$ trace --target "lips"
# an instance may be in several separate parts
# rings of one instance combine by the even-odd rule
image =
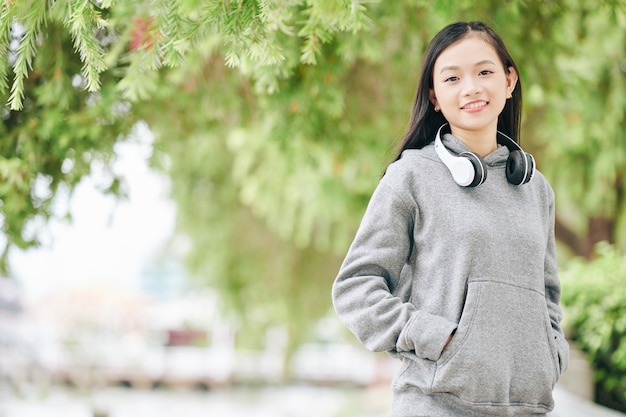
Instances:
[[[484,107],[489,103],[486,101],[481,100],[477,101],[474,101],[466,104],[460,109],[467,110],[474,110],[479,109]]]

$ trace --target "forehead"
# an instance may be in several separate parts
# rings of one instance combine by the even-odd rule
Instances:
[[[479,35],[469,35],[452,44],[442,51],[435,61],[434,70],[436,74],[441,68],[448,67],[456,67],[465,66],[488,60],[501,65],[501,61],[494,47]]]

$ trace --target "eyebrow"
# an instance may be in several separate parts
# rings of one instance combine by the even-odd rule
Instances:
[[[496,65],[494,62],[488,59],[485,59],[474,64],[475,67],[487,64]],[[459,66],[445,66],[440,70],[440,74],[446,71],[451,70],[458,70],[459,68]]]

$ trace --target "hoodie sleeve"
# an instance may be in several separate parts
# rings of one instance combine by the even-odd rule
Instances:
[[[559,305],[560,301],[561,289],[556,258],[555,237],[554,224],[555,226],[555,208],[554,193],[548,184],[549,200],[549,230],[544,267],[545,274],[544,278],[545,282],[545,294],[548,311],[559,358],[559,363],[561,374],[567,369],[569,360],[569,347],[560,324],[562,317],[562,311]]]
[[[372,196],[353,242],[334,282],[332,292],[334,308],[341,320],[367,348],[373,351],[414,351],[416,355],[437,361],[449,336],[457,325],[444,318],[425,312],[394,294],[394,289],[410,287],[410,283],[401,280],[410,278],[401,273],[411,254],[414,223],[418,209],[415,203],[410,204],[406,198],[391,188],[386,174]]]

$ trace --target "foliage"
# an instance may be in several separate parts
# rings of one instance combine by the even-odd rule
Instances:
[[[179,205],[178,228],[191,241],[193,246],[187,257],[187,269],[200,280],[199,284],[209,284],[220,292],[225,304],[238,312],[238,321],[242,323],[238,344],[259,347],[264,330],[279,323],[289,327],[292,344],[302,339],[313,322],[328,310],[327,294],[319,289],[320,281],[334,275],[337,260],[327,253],[297,246],[269,230],[264,222],[252,213],[248,206],[240,203],[240,179],[232,174],[234,156],[228,151],[228,142],[220,139],[220,135],[227,137],[235,126],[241,125],[247,116],[246,106],[227,92],[246,88],[244,79],[230,76],[229,70],[224,70],[221,62],[211,60],[206,67],[217,79],[215,83],[194,85],[207,74],[171,73],[167,84],[171,88],[163,88],[152,98],[164,112],[141,115],[155,128],[157,136],[155,163],[168,165],[172,180],[172,195]],[[205,113],[194,111],[197,105],[216,114],[232,114],[228,123],[219,118],[210,121]],[[183,87],[178,80],[189,88],[189,100],[175,100],[175,91]],[[190,132],[184,136],[177,136],[180,131]],[[167,112],[168,106],[174,106],[175,110]],[[169,142],[163,138],[177,137]]]
[[[565,307],[567,325],[571,328],[573,339],[582,350],[587,353],[593,367],[598,386],[597,391],[598,401],[626,412],[626,284],[626,255],[609,245],[605,243],[597,245],[597,257],[591,263],[580,259],[573,259],[562,271],[563,295],[562,300]]]
[[[568,13],[558,12],[559,16],[547,35],[551,40],[549,48],[537,48],[535,53],[555,53],[550,59],[540,59],[541,65],[522,64],[537,71],[531,79],[538,80],[530,88],[529,102],[535,108],[531,112],[544,111],[534,137],[546,148],[542,160],[559,162],[543,164],[542,168],[557,192],[558,202],[563,209],[560,223],[566,223],[581,235],[590,235],[585,249],[578,249],[574,243],[575,254],[590,257],[594,242],[605,240],[618,243],[625,249],[624,234],[626,223],[626,184],[624,180],[626,163],[625,133],[626,129],[626,55],[623,48],[626,43],[626,16],[623,2],[612,14],[610,9],[587,2],[567,2]],[[593,236],[599,230],[592,230],[590,219],[606,221],[608,230],[601,236]],[[545,77],[548,72],[559,75],[554,77]],[[604,58],[596,59],[600,54]]]
[[[135,121],[144,120],[156,135],[154,165],[170,173],[179,215],[178,233],[192,241],[187,260],[190,271],[201,280],[216,287],[250,326],[263,327],[277,321],[289,323],[294,334],[329,308],[329,285],[350,241],[370,195],[406,124],[423,51],[430,38],[444,25],[455,20],[482,19],[494,27],[504,39],[520,67],[525,96],[523,143],[556,188],[559,239],[574,253],[587,256],[589,243],[606,237],[589,234],[595,218],[603,218],[616,245],[626,245],[624,165],[626,121],[625,66],[626,7],[622,1],[501,1],[489,0],[370,2],[358,0],[277,0],[201,2],[197,0],[145,0],[137,3],[108,0],[24,0],[0,2],[0,62],[0,93],[6,106],[0,166],[2,229],[11,245],[22,247],[37,243],[40,227],[51,214],[52,199],[75,186],[96,161],[108,168],[114,143],[124,138]],[[115,192],[121,181],[112,173],[107,188]]]
[[[53,208],[53,200],[56,195],[70,192],[84,176],[90,173],[95,163],[106,167],[113,157],[113,145],[129,131],[133,123],[129,111],[130,105],[121,101],[115,92],[115,81],[111,74],[102,74],[103,85],[98,92],[87,92],[82,85],[83,81],[79,76],[81,65],[80,59],[72,54],[69,37],[60,26],[50,23],[47,28],[47,36],[39,41],[43,51],[32,59],[33,70],[24,82],[23,111],[14,111],[4,107],[2,115],[3,122],[0,126],[0,193],[2,221],[2,230],[11,244],[23,248],[39,245],[39,238],[47,220],[54,215],[60,216],[71,215]],[[122,180],[111,171],[101,185],[102,191],[119,193]],[[7,255],[8,244],[3,253],[3,261]]]

